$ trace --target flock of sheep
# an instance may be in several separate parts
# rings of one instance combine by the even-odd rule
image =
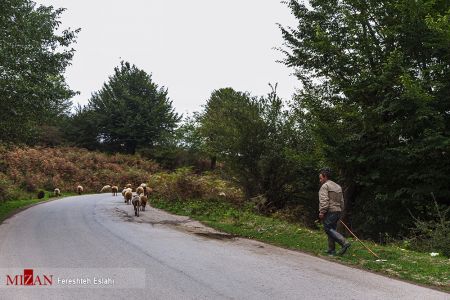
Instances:
[[[124,198],[125,203],[130,204],[130,201],[133,206],[135,212],[135,216],[139,216],[139,212],[140,210],[145,211],[145,207],[147,204],[149,195],[154,191],[144,183],[143,183],[137,188],[136,189],[136,193],[137,194],[133,195],[133,191],[131,185],[132,184],[127,184],[122,191],[122,194]],[[113,191],[113,196],[114,194],[114,189]],[[116,194],[117,196],[117,191]]]
[[[134,208],[135,216],[139,216],[139,210],[144,211],[147,204],[149,195],[154,191],[143,182],[136,190],[136,194],[134,196],[133,193],[132,184],[128,184],[122,189],[122,194],[124,198],[124,202],[128,204],[132,204]],[[101,193],[108,192],[112,192],[113,196],[117,196],[119,188],[116,186],[105,185],[100,191]],[[61,196],[61,192],[59,188],[54,188],[54,196],[58,197]],[[84,189],[81,185],[78,185],[76,189],[77,193],[80,195],[82,194]]]

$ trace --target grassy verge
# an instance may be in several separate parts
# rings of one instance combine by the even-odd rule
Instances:
[[[57,199],[58,198],[52,197],[52,192],[46,192],[44,198],[40,199],[34,198],[18,200],[13,200],[0,203],[0,224],[7,218],[16,212],[28,206],[41,202]],[[62,197],[70,196],[75,195],[75,193],[65,193]]]
[[[311,230],[286,221],[256,214],[248,208],[239,209],[227,203],[222,202],[198,200],[174,201],[166,201],[159,199],[152,199],[152,206],[163,209],[176,214],[189,216],[194,219],[198,220],[211,227],[234,235],[258,240],[286,248],[306,252],[314,255],[321,256],[327,245],[326,236],[321,230]],[[386,262],[376,262],[374,257],[359,243],[350,239],[352,246],[344,256],[328,258],[334,261],[368,270],[378,272],[393,277],[437,288],[450,293],[450,259],[441,256],[431,257],[429,253],[421,253],[405,249],[398,245],[379,245],[369,241],[364,242]]]

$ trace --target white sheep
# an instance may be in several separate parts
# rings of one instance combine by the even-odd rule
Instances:
[[[55,188],[54,191],[54,196],[58,197],[61,196],[61,192],[59,188]]]
[[[139,187],[136,189],[136,193],[139,195],[144,193],[144,188],[143,187]]]
[[[83,188],[81,185],[78,185],[76,191],[77,189],[77,192],[80,196],[82,194],[84,189]]]
[[[147,184],[145,183],[141,183],[140,187],[144,187],[143,188],[147,187]]]
[[[101,193],[109,192],[111,191],[111,187],[110,185],[107,185],[103,186],[100,192]]]

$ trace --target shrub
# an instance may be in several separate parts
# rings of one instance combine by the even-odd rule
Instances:
[[[286,220],[292,223],[297,223],[309,226],[310,227],[314,226],[315,222],[311,222],[311,218],[309,216],[309,211],[299,204],[295,205],[291,204],[293,205],[288,205],[284,208],[276,211],[272,214],[272,216],[279,219]]]
[[[448,215],[450,208],[449,206],[445,209],[439,207],[433,195],[434,205],[436,214],[434,219],[425,221],[413,217],[415,221],[415,228],[412,229],[413,236],[410,240],[411,248],[421,251],[434,252],[438,252],[450,258],[450,219]]]
[[[21,182],[19,186],[20,188],[21,189],[27,192],[33,192],[37,191],[36,181],[33,178],[29,177],[25,177]]]
[[[149,179],[149,184],[154,190],[157,196],[161,197],[170,201],[190,199],[201,199],[205,200],[222,199],[225,201],[237,204],[243,203],[244,197],[242,190],[231,183],[220,178],[216,175],[209,173],[202,175],[198,175],[193,172],[191,168],[181,168],[171,173],[165,172],[161,172],[151,176]]]
[[[12,187],[12,183],[4,173],[0,173],[0,201],[5,202],[3,201],[9,200],[12,198],[13,194]]]

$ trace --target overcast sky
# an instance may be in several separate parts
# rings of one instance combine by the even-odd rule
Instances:
[[[247,91],[254,95],[263,95],[271,91],[267,83],[278,83],[278,92],[285,100],[290,99],[299,83],[291,74],[292,70],[275,61],[284,57],[281,53],[273,48],[282,46],[283,41],[276,23],[294,26],[295,20],[288,8],[278,0],[92,0],[35,0],[38,4],[51,5],[56,8],[63,7],[68,9],[62,14],[62,28],[82,28],[75,45],[76,53],[66,73],[67,82],[71,88],[82,93],[73,99],[75,103],[86,104],[92,92],[97,91],[113,72],[113,68],[123,60],[129,61],[149,73],[157,84],[168,88],[170,98],[177,112],[185,114],[200,110],[213,90],[224,87],[231,87],[240,91]]]

